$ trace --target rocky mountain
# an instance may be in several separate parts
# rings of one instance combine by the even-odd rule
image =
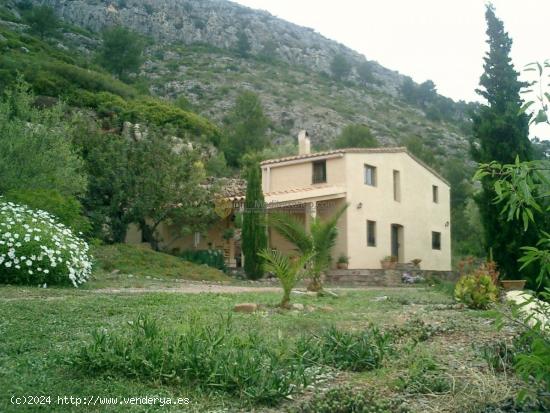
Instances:
[[[279,19],[266,12],[255,10],[224,0],[33,0],[32,4],[49,4],[63,20],[92,33],[64,33],[64,40],[85,53],[92,54],[99,40],[98,34],[103,28],[117,24],[124,25],[152,39],[147,49],[147,58],[140,73],[148,80],[149,91],[154,95],[164,98],[175,99],[183,97],[190,102],[194,110],[220,124],[241,90],[252,90],[259,94],[272,124],[270,131],[273,140],[280,143],[293,140],[300,129],[307,129],[313,137],[313,144],[319,148],[330,147],[330,141],[349,123],[366,123],[383,145],[400,144],[415,135],[440,158],[450,155],[463,156],[467,151],[465,107],[446,100],[454,115],[443,119],[431,119],[425,105],[405,100],[400,91],[406,77],[365,58],[358,53],[309,29]],[[336,79],[331,66],[336,59],[344,60],[349,68],[342,77]]]

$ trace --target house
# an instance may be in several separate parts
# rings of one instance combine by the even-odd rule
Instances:
[[[339,235],[333,253],[333,263],[342,255],[349,257],[349,269],[378,269],[384,257],[393,256],[402,264],[420,258],[422,270],[451,271],[450,187],[448,182],[436,172],[402,147],[365,149],[359,148],[341,149],[315,153],[310,153],[310,142],[306,131],[299,134],[299,155],[261,162],[262,174],[262,184],[268,208],[286,210],[305,223],[314,216],[327,217],[347,203],[348,207],[338,224]],[[278,234],[270,228],[269,233],[270,247],[285,250],[293,248]]]
[[[420,259],[421,270],[438,271],[451,271],[450,187],[447,181],[427,165],[401,147],[339,149],[315,153],[310,152],[310,140],[306,131],[299,134],[299,153],[295,156],[266,160],[261,163],[263,190],[267,209],[287,212],[306,225],[312,217],[328,217],[347,203],[348,207],[338,223],[338,237],[333,252],[333,264],[342,255],[349,258],[348,269],[380,269],[382,260],[390,256],[401,264]],[[174,250],[216,248],[224,251],[228,266],[240,266],[240,235],[231,231],[236,211],[244,207],[244,189],[242,185],[236,189],[228,192],[219,208],[220,221],[205,234],[196,234],[171,241],[171,229],[167,226],[161,227],[161,247]],[[269,228],[269,247],[285,251],[294,250],[294,246],[281,237],[276,231]],[[131,231],[128,240],[138,242],[140,235]]]

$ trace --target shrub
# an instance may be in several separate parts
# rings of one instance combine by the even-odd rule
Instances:
[[[498,295],[498,290],[492,280],[490,275],[486,274],[469,274],[461,277],[455,287],[455,299],[473,309],[486,309],[491,304],[497,301]]]
[[[302,336],[297,342],[297,356],[303,362],[311,364],[321,364],[343,370],[356,371],[372,370],[380,367],[385,356],[390,350],[390,335],[380,332],[375,326],[361,332],[351,332],[339,330],[335,327],[331,327],[318,335]]]
[[[288,409],[289,413],[389,413],[404,413],[410,410],[398,400],[389,400],[382,398],[374,392],[368,391],[359,391],[347,386],[341,386],[329,390],[324,393],[316,393],[310,400],[303,402],[296,406]]]
[[[415,355],[407,373],[397,380],[397,387],[401,390],[407,391],[408,393],[421,394],[444,393],[450,390],[452,386],[449,378],[445,376],[442,369],[433,358],[426,356],[419,357]]]
[[[140,315],[135,322],[129,324],[129,331],[121,332],[97,331],[93,334],[92,342],[82,347],[71,363],[86,374],[118,375],[140,380],[176,384],[185,383],[207,392],[223,392],[250,402],[265,404],[274,404],[309,384],[315,375],[312,368],[308,368],[292,359],[288,350],[282,341],[273,342],[252,331],[245,332],[234,328],[229,317],[217,323],[207,323],[198,319],[191,319],[184,329],[177,333],[159,326],[156,320]]]
[[[51,215],[44,211],[38,210],[32,210],[24,206],[5,201],[0,196],[0,268],[0,282],[18,284],[67,284],[71,283],[76,287],[87,280],[91,272],[91,265],[87,243],[75,236],[70,229],[60,223]]]
[[[76,198],[71,196],[65,196],[54,190],[45,190],[37,189],[35,190],[17,190],[9,191],[6,195],[6,199],[19,204],[24,204],[33,209],[38,209],[46,211],[52,214],[62,223],[70,228],[77,233],[85,233],[91,230],[91,225],[87,218],[83,215],[82,206]]]
[[[181,256],[184,260],[192,262],[198,264],[204,264],[222,271],[225,271],[226,269],[225,261],[223,251],[219,250],[210,249],[206,250],[187,250],[182,252]]]

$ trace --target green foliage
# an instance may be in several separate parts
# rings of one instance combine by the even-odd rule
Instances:
[[[304,267],[311,258],[311,256],[306,255],[299,257],[290,257],[278,251],[274,250],[264,249],[258,253],[260,257],[264,259],[266,270],[273,273],[279,280],[283,289],[283,297],[279,307],[284,308],[290,308],[290,296],[291,292],[303,275],[304,271]]]
[[[455,296],[456,300],[463,303],[473,309],[485,309],[498,300],[498,290],[489,275],[483,274],[469,274],[461,277],[458,281],[455,287]]]
[[[381,332],[375,327],[370,327],[364,331],[356,332],[342,331],[333,326],[316,335],[304,335],[296,343],[296,354],[302,364],[320,364],[343,370],[359,372],[380,368],[385,357],[390,350],[391,335]]]
[[[370,389],[354,389],[349,386],[339,386],[322,393],[317,391],[312,398],[288,409],[288,413],[389,413],[405,413],[410,410],[401,402],[397,400],[388,400]]]
[[[49,285],[67,285],[72,284],[76,287],[87,280],[91,272],[91,262],[88,253],[88,245],[76,236],[66,227],[45,211],[33,210],[23,206],[9,202],[0,197],[0,265],[2,269],[0,273],[0,283],[36,285],[45,283]]]
[[[351,72],[352,67],[351,64],[345,56],[341,54],[338,54],[333,57],[330,64],[330,68],[333,78],[338,81],[344,80],[348,77]]]
[[[257,279],[263,276],[263,259],[258,253],[267,247],[267,238],[265,222],[265,203],[261,183],[261,173],[259,165],[255,164],[248,167],[247,185],[245,205],[242,228],[242,249],[244,257],[244,269],[247,276],[252,279]]]
[[[200,185],[206,176],[199,151],[187,149],[182,141],[164,136],[153,130],[143,130],[141,139],[103,133],[88,119],[82,118],[79,122],[79,134],[74,137],[75,143],[80,149],[86,164],[86,171],[89,177],[89,187],[83,202],[92,222],[95,236],[109,242],[124,242],[129,223],[136,223],[140,225],[144,238],[156,250],[159,242],[157,231],[158,226],[164,221],[173,224],[171,228],[178,229],[174,237],[183,236],[193,232],[205,230],[214,219],[214,215],[210,200],[213,189]]]
[[[184,260],[198,264],[203,264],[220,270],[225,272],[226,268],[225,261],[223,251],[219,250],[209,249],[207,250],[189,250],[183,251],[180,255]]]
[[[228,118],[225,136],[222,145],[228,164],[234,167],[239,166],[241,157],[248,153],[260,151],[268,145],[268,139],[266,133],[269,122],[263,111],[262,105],[259,97],[252,92],[246,91],[239,95],[237,99],[234,107]]]
[[[521,390],[518,396],[520,402],[530,401],[540,405],[540,411],[547,411],[550,407],[550,333],[548,329],[548,320],[550,320],[550,287],[540,292],[539,299],[533,295],[526,295],[520,304],[515,304],[501,310],[498,326],[502,328],[508,324],[504,321],[509,319],[519,333],[508,348],[509,357],[497,359],[494,354],[499,356],[502,354],[494,352],[489,354],[488,362],[500,361],[505,369],[511,363],[517,374],[528,384],[527,388]]]
[[[362,82],[369,84],[377,84],[378,82],[374,76],[372,72],[371,65],[367,62],[365,61],[361,63],[356,67],[357,76],[358,75]]]
[[[71,123],[64,114],[63,107],[59,104],[49,109],[40,110],[33,106],[34,97],[28,90],[27,85],[20,81],[14,89],[7,91],[5,95],[0,101],[0,194],[13,190],[32,190],[39,189],[56,191],[65,196],[82,194],[86,186],[86,178],[82,173],[82,161],[74,150],[68,137],[73,131]]]
[[[495,15],[493,7],[489,5],[486,10],[487,30],[489,51],[485,58],[485,71],[481,77],[479,94],[488,101],[488,105],[482,105],[478,113],[474,116],[472,150],[473,159],[480,163],[496,162],[506,164],[513,163],[516,157],[526,162],[531,159],[531,149],[529,139],[529,120],[527,115],[520,113],[522,102],[519,92],[524,84],[518,80],[518,74],[515,70],[510,57],[512,41],[504,29],[503,23]],[[475,197],[480,211],[483,226],[486,252],[492,247],[494,258],[505,278],[517,278],[521,273],[518,261],[521,253],[519,248],[525,245],[533,245],[536,241],[536,235],[533,230],[525,231],[517,225],[508,221],[500,213],[500,207],[493,202],[498,193],[494,188],[496,178],[486,175],[481,178],[482,192]],[[533,276],[527,273],[528,278]]]
[[[157,126],[182,136],[200,137],[215,144],[219,143],[220,133],[216,126],[204,118],[194,113],[185,111],[177,107],[153,98],[148,97],[126,100],[116,95],[105,92],[95,93],[83,92],[80,97],[82,105],[96,109],[101,116],[118,119],[117,124],[126,121],[138,123],[142,122],[152,126]]]
[[[445,377],[443,370],[433,358],[429,356],[423,356],[419,357],[416,355],[412,359],[407,372],[397,380],[397,387],[401,390],[414,394],[430,394],[445,393],[452,389],[452,383],[449,377]]]
[[[502,219],[509,225],[519,226],[513,222],[521,221],[523,231],[533,233],[538,237],[538,241],[534,240],[529,244],[522,246],[523,255],[518,258],[518,263],[521,264],[520,270],[530,268],[533,275],[530,281],[531,287],[536,288],[547,285],[550,278],[550,222],[549,214],[550,204],[548,198],[550,194],[550,180],[548,176],[548,167],[545,161],[520,162],[517,157],[515,163],[503,165],[496,162],[481,165],[474,178],[481,180],[488,179],[495,183],[493,189],[495,193],[494,206],[501,209]]]
[[[107,70],[121,78],[125,77],[129,73],[134,73],[138,71],[142,61],[142,56],[144,44],[140,36],[126,28],[117,26],[103,30],[102,37],[103,42],[98,57],[99,61]]]
[[[59,26],[59,22],[54,11],[51,7],[44,5],[40,6],[34,6],[28,12],[24,13],[24,19],[29,24],[31,31],[43,39],[47,36],[50,36],[56,33],[56,30]]]
[[[312,378],[304,366],[291,358],[287,348],[282,342],[273,343],[256,332],[237,330],[228,317],[214,324],[194,318],[177,330],[161,327],[156,320],[146,316],[140,316],[128,326],[125,332],[98,330],[92,336],[92,341],[81,348],[79,353],[74,357],[73,363],[76,369],[92,375],[121,376],[145,382],[157,382],[173,384],[187,383],[205,392],[224,393],[238,397],[251,403],[273,405],[310,383]]]
[[[304,228],[303,224],[287,214],[279,213],[270,214],[269,219],[269,224],[273,226],[278,233],[294,245],[302,255],[311,255],[311,263],[308,267],[308,274],[312,279],[309,288],[314,291],[322,291],[321,274],[328,269],[331,259],[331,251],[336,242],[338,234],[337,224],[339,219],[344,213],[347,208],[347,204],[334,213],[330,218],[324,221],[317,217],[311,220],[310,229]]]
[[[74,197],[61,195],[57,190],[36,189],[30,190],[23,189],[8,191],[5,196],[7,200],[15,203],[27,205],[32,209],[38,209],[46,211],[58,218],[60,222],[67,226],[77,233],[88,233],[91,228],[89,220],[83,214],[82,204]]]
[[[379,146],[379,142],[377,140],[372,134],[370,130],[366,125],[354,124],[345,127],[340,134],[335,140],[333,144],[334,148],[374,148]]]
[[[244,57],[248,57],[249,53],[250,53],[251,47],[250,42],[247,35],[244,31],[245,30],[239,30],[237,34],[237,39],[236,50],[239,56]]]

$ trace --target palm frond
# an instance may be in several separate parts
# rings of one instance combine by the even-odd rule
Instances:
[[[303,224],[289,214],[277,213],[269,214],[268,221],[271,226],[285,239],[295,245],[302,254],[312,251],[313,247],[312,239],[311,238]]]

